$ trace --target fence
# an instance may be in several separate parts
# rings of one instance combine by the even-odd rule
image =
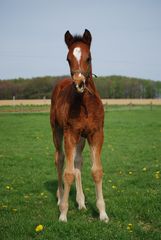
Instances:
[[[14,100],[0,100],[0,112],[49,112],[50,108],[50,104],[51,100],[49,99],[35,99],[25,100],[27,99],[18,100],[12,99]],[[146,108],[152,110],[157,107],[161,106],[161,99],[102,99],[103,104],[105,107],[105,109],[111,110],[115,109],[116,110],[120,110],[124,109],[125,110],[141,109],[142,105],[148,107]]]

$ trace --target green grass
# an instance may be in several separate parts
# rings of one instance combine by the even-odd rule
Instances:
[[[159,171],[161,167],[161,107],[151,111],[144,108],[132,111],[115,109],[112,111],[106,111],[105,122],[105,141],[102,154],[102,159],[104,170],[103,187],[107,210],[110,220],[108,224],[103,223],[98,220],[98,212],[95,205],[95,192],[90,170],[89,150],[87,146],[84,152],[83,184],[86,200],[87,211],[78,211],[75,199],[75,185],[72,186],[69,203],[68,223],[62,223],[58,222],[59,211],[56,203],[57,201],[55,196],[57,185],[57,180],[56,173],[53,161],[53,147],[49,121],[49,113],[43,113],[18,114],[8,113],[0,113],[0,239],[5,240],[27,240],[34,239],[49,240],[66,239],[75,240],[80,239],[89,240],[108,239],[112,240],[141,239],[157,240],[161,239],[161,180]],[[37,233],[34,228],[41,223],[44,227],[43,231]],[[128,230],[128,224],[132,224],[132,228]]]
[[[8,112],[12,113],[10,112],[15,113],[26,113],[31,112],[29,113],[34,112],[49,112],[50,110],[50,105],[26,105],[20,104],[22,105],[11,105],[13,106],[9,105],[11,106],[3,105],[5,106],[0,106],[0,113],[10,113]]]

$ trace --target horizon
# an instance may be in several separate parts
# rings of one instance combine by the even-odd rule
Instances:
[[[63,80],[65,78],[71,78],[71,76],[69,75],[45,75],[43,76],[26,77],[22,77],[7,79],[0,79],[0,81],[7,81],[22,80],[32,80],[40,78],[57,78],[61,80]],[[95,75],[97,76],[92,78],[94,79],[101,78],[110,78],[114,77],[118,78],[117,77],[130,79],[133,80],[149,81],[158,82],[160,82],[160,80],[147,79],[145,78],[135,77],[120,75],[112,74],[114,75]]]
[[[64,42],[64,33],[68,30],[73,34],[83,34],[85,28],[89,29],[92,35],[92,57],[93,73],[99,76],[124,76],[155,81],[161,81],[161,1],[146,0],[131,2],[127,0],[123,0],[119,2],[116,0],[102,0],[100,5],[100,0],[91,0],[87,1],[69,0],[70,1],[61,0],[57,2],[50,0],[45,1],[41,0],[28,1],[20,0],[15,0],[12,2],[8,0],[2,0],[0,3],[0,27],[1,31],[0,46],[0,79],[3,80],[22,78],[31,78],[49,76],[58,76],[69,75],[69,67],[66,61],[67,48]]]

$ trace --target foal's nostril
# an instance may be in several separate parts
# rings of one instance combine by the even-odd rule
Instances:
[[[76,89],[79,93],[83,93],[85,88],[85,82],[81,81],[82,82],[77,83],[79,82],[75,82],[75,85]]]
[[[75,72],[72,77],[74,83],[77,91],[80,93],[83,93],[85,88],[85,76],[79,71],[77,72]]]
[[[79,84],[79,88],[85,87],[84,86],[84,82],[83,81]]]

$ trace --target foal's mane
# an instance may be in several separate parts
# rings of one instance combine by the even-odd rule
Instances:
[[[83,38],[83,36],[79,35],[74,35],[73,38],[73,43],[81,42],[86,43]]]

